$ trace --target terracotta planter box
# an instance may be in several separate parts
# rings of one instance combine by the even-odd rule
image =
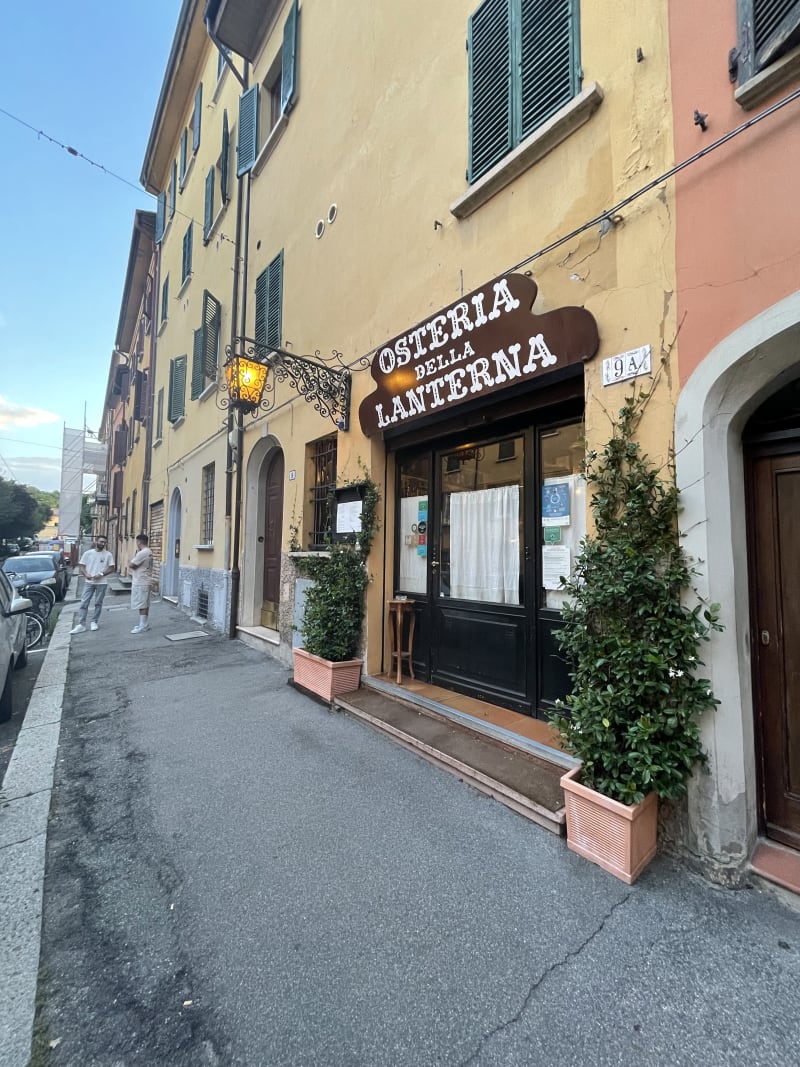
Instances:
[[[569,848],[629,884],[633,883],[655,854],[657,838],[657,796],[651,793],[638,805],[626,805],[597,793],[576,780],[582,769],[578,766],[563,776],[560,781],[565,793],[565,808],[567,828],[567,843]]]
[[[300,648],[294,648],[293,652],[294,662],[294,683],[330,702],[336,696],[359,689],[363,661],[359,659],[339,662],[332,662],[313,655]]]

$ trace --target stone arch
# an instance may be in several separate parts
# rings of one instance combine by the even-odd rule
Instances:
[[[800,375],[800,291],[769,308],[725,338],[703,360],[683,387],[676,409],[675,438],[677,477],[682,499],[681,531],[684,547],[698,565],[697,589],[704,598],[721,604],[724,633],[715,634],[703,653],[703,676],[708,677],[720,706],[703,720],[702,732],[711,774],[697,774],[690,783],[688,803],[689,846],[710,874],[726,881],[740,878],[757,837],[757,799],[752,687],[749,639],[750,627],[742,431],[750,415],[783,384]]]
[[[165,557],[162,572],[166,578],[162,583],[162,591],[165,596],[179,598],[180,559],[175,550],[176,542],[180,542],[182,535],[182,497],[180,488],[175,487],[171,493],[169,507],[166,538],[164,547]]]

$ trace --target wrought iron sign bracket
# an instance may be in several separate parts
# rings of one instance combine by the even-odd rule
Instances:
[[[305,356],[296,355],[282,348],[265,345],[249,337],[237,336],[226,349],[226,364],[237,357],[268,367],[267,379],[259,403],[248,408],[252,414],[270,411],[275,407],[275,384],[286,382],[324,417],[329,418],[339,430],[348,431],[350,425],[351,371],[342,361],[341,353],[333,351],[330,362]],[[231,402],[229,396],[220,397],[221,407],[228,407]],[[314,356],[321,356],[318,350]]]

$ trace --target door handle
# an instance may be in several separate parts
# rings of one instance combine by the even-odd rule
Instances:
[[[431,560],[431,561],[430,565],[432,570],[438,569],[440,565],[439,561],[435,560]]]
[[[760,634],[760,638],[762,646],[768,646],[770,643],[770,634],[768,630],[762,630]]]

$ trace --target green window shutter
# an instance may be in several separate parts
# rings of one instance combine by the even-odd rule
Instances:
[[[213,224],[214,212],[214,184],[215,168],[213,165],[208,171],[205,184],[205,195],[204,218],[203,237],[204,245],[208,243],[209,238]]]
[[[297,48],[298,1],[294,0],[284,27],[282,54],[281,87],[281,114],[288,113],[293,107],[296,101],[296,72]]]
[[[257,277],[255,287],[255,320],[254,339],[258,345],[266,345],[267,322],[268,268]]]
[[[578,85],[578,44],[577,17],[574,0],[521,0],[519,15],[520,77],[515,142],[519,142],[548,119],[575,96]]]
[[[168,404],[168,421],[173,423],[185,413],[185,395],[187,364],[187,356],[180,356],[170,361],[169,393]]]
[[[177,185],[177,162],[173,160],[171,171],[169,210],[169,214],[170,220],[174,215],[176,207]]]
[[[187,165],[188,147],[188,132],[185,127],[181,135],[180,149],[180,188],[183,189]]]
[[[767,66],[800,42],[800,0],[752,0],[752,25],[754,60],[754,74]]]
[[[252,168],[257,154],[258,138],[258,118],[259,100],[258,85],[254,85],[240,96],[239,105],[239,122],[237,156],[237,177],[249,172]]]
[[[203,316],[202,320],[203,340],[203,360],[205,377],[210,380],[215,380],[218,372],[219,356],[219,343],[221,308],[220,304],[213,295],[206,290],[203,296]]]
[[[161,315],[160,322],[166,322],[168,315],[168,300],[169,276],[167,275],[162,285],[161,296]]]
[[[191,273],[192,267],[192,231],[193,223],[190,222],[183,239],[182,262],[182,282],[186,280]]]
[[[266,344],[270,347],[276,347],[280,345],[282,329],[282,285],[283,263],[283,250],[270,264],[268,271],[267,313],[266,334]]]
[[[193,118],[192,143],[193,153],[196,153],[200,145],[201,129],[202,105],[202,81],[197,88],[195,99],[195,104]]]
[[[473,182],[487,171],[511,149],[513,142],[512,105],[512,0],[485,0],[470,18],[468,28],[469,74],[469,152],[468,181]]]
[[[163,435],[164,396],[164,389],[162,386],[159,390],[157,398],[156,436],[156,440],[160,440]]]
[[[165,218],[166,196],[165,192],[158,193],[156,215],[155,238],[156,243],[160,243],[163,238],[165,226]]]
[[[223,113],[221,158],[220,161],[220,185],[221,205],[227,204],[229,198],[228,189],[229,137],[229,127],[228,123],[227,108]]]
[[[203,327],[194,330],[193,337],[193,350],[191,384],[191,399],[197,399],[202,392],[205,386],[204,362],[203,339]]]

